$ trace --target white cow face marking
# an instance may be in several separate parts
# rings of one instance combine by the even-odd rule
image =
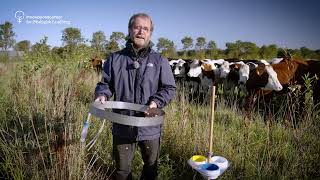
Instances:
[[[227,78],[228,75],[230,71],[230,63],[227,61],[223,62],[223,63],[219,69],[220,69],[220,78]]]
[[[187,63],[183,60],[179,60],[179,61],[175,66],[174,71],[174,75],[177,76],[183,76],[185,73],[185,69],[184,64]]]
[[[265,67],[267,72],[269,76],[268,77],[268,82],[266,86],[265,85],[264,89],[269,90],[281,91],[283,88],[277,77],[277,74],[272,67],[273,66],[267,66]]]
[[[190,65],[190,69],[188,73],[186,74],[190,77],[198,77],[202,74],[202,70],[201,66],[199,62],[199,60],[194,60]]]
[[[249,78],[250,69],[249,65],[245,64],[241,64],[239,71],[239,84],[242,85],[246,84],[246,83]]]

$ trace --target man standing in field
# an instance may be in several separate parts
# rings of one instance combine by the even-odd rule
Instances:
[[[150,40],[154,27],[150,16],[143,13],[139,13],[132,16],[129,21],[128,28],[130,38],[127,42],[125,48],[120,51],[111,54],[105,63],[104,67],[102,80],[97,85],[95,92],[96,101],[103,103],[108,100],[113,96],[115,101],[120,101],[147,105],[151,108],[163,108],[174,96],[176,87],[171,69],[167,60],[153,50],[152,49],[153,44]],[[140,147],[141,152],[144,163],[141,179],[147,179],[149,180],[157,178],[157,161],[159,156],[160,142],[160,138],[162,129],[161,125],[145,127],[136,127],[113,123],[112,131],[113,135],[113,157],[116,163],[115,179],[132,179],[132,175],[131,171],[136,145]]]

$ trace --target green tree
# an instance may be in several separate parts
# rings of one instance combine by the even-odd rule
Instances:
[[[117,51],[120,50],[119,43],[118,45],[117,41],[113,40],[109,41],[108,41],[106,45],[106,52],[108,56],[109,54]]]
[[[64,58],[64,48],[62,47],[53,47],[51,51],[53,54],[61,58]]]
[[[126,39],[125,38],[125,36],[123,32],[112,32],[111,37],[110,35],[110,40],[113,40],[118,42],[118,41]]]
[[[192,49],[193,50],[189,50],[187,53],[187,56],[192,59],[195,59],[197,56],[196,50]]]
[[[197,40],[196,47],[200,50],[201,50],[205,47],[206,41],[205,37],[198,37]]]
[[[302,59],[303,57],[302,53],[301,53],[300,49],[287,49],[287,50],[289,57],[293,58],[294,59]]]
[[[314,51],[315,55],[315,57],[311,57],[318,60],[320,60],[320,49],[318,49]]]
[[[114,41],[117,42],[120,47],[121,48],[125,47],[123,46],[125,41],[125,34],[121,32],[112,32],[111,36],[110,37],[110,41]]]
[[[0,48],[2,48],[2,50],[6,51],[10,48],[14,46],[15,40],[14,38],[15,34],[13,31],[13,24],[7,21],[3,24],[0,24]]]
[[[156,44],[157,49],[163,56],[168,57],[172,57],[176,56],[175,47],[174,42],[168,39],[164,38],[159,38],[158,41],[157,46]]]
[[[62,32],[62,39],[63,43],[67,45],[68,46],[69,46],[73,47],[78,45],[78,44],[83,42],[84,40],[81,34],[81,33],[80,29],[76,28],[68,27],[70,28],[65,28]]]
[[[24,40],[22,41],[21,41],[17,43],[16,42],[15,49],[17,51],[19,51],[28,52],[30,49],[31,44],[29,40]]]
[[[196,48],[198,49],[197,58],[200,59],[204,59],[205,57],[205,53],[204,48],[206,44],[206,42],[205,37],[198,37],[197,39]]]
[[[256,45],[255,43],[249,42],[245,42],[238,40],[234,43],[229,43],[231,42],[226,43],[226,47],[227,47],[226,51],[228,58],[236,58],[241,59],[239,58],[246,59],[255,59],[259,57],[259,49]]]
[[[43,39],[42,39],[34,45],[33,45],[31,49],[32,49],[32,51],[44,52],[48,52],[50,51],[50,47],[51,46],[47,45],[48,37],[46,36],[45,35]]]
[[[92,36],[91,44],[91,48],[92,46],[95,50],[99,51],[103,51],[104,47],[104,46],[106,43],[106,37],[103,31],[96,31],[98,32],[94,32]]]
[[[188,49],[192,48],[193,44],[193,39],[191,37],[187,36],[185,36],[181,41],[181,42],[183,45],[183,49],[186,50],[190,50]]]
[[[191,49],[189,48],[192,48],[193,44],[193,39],[191,37],[187,36],[185,36],[181,41],[182,45],[183,43],[184,57],[186,57],[186,51]]]
[[[259,49],[255,43],[251,42],[241,42],[240,40],[240,58],[247,59],[257,59],[259,56]]]
[[[112,34],[110,36],[110,40],[107,42],[106,47],[107,54],[109,54],[113,52],[117,51],[124,47],[123,44],[124,40],[125,42],[125,37],[124,33],[120,32],[112,32]]]
[[[93,33],[91,42],[91,46],[95,51],[98,57],[99,55],[99,57],[103,56],[105,50],[106,38],[106,37],[103,31],[98,31]]]
[[[31,52],[26,55],[29,56],[25,59],[37,62],[42,61],[40,62],[44,62],[50,60],[52,56],[51,55],[50,47],[47,43],[48,39],[48,37],[44,36],[45,37],[38,42],[34,44],[31,48]]]
[[[259,53],[261,58],[264,59],[271,59],[277,57],[278,52],[278,48],[277,45],[273,44],[272,44],[268,46],[264,45],[260,48]]]
[[[226,51],[227,50],[217,49],[217,54],[216,58],[219,59],[219,58],[224,59],[228,58],[226,54],[227,54]]]
[[[212,41],[209,41],[207,46],[209,57],[212,59],[216,59],[217,57],[217,51],[218,53],[215,41],[211,40]]]
[[[300,50],[302,57],[306,59],[315,58],[316,57],[316,53],[310,49],[306,47],[301,47]]]
[[[196,48],[198,49],[197,56],[198,59],[204,59],[205,57],[205,52],[204,48],[206,44],[206,38],[204,37],[198,37],[197,39]]]
[[[236,43],[228,42],[226,44],[226,54],[228,58],[238,58],[239,60],[240,56],[240,44],[238,40]]]

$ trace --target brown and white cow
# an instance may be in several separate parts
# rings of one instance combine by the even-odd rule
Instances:
[[[250,70],[250,75],[246,85],[247,91],[248,89],[248,94],[246,98],[245,109],[250,110],[255,103],[258,96],[266,96],[274,91],[278,91],[285,92],[290,85],[295,83],[302,86],[304,85],[303,77],[308,71],[308,65],[306,62],[299,60],[293,60],[285,57],[282,61],[277,64],[267,65],[260,64],[258,67],[251,71]]]
[[[104,61],[101,59],[96,57],[91,59],[92,68],[98,73],[100,73],[102,71],[103,63]]]

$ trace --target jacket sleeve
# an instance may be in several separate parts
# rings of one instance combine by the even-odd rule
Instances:
[[[176,86],[172,72],[172,71],[169,64],[167,59],[161,58],[161,66],[160,73],[158,90],[155,94],[150,97],[149,102],[153,101],[157,104],[158,108],[162,108],[168,104],[174,97],[175,94]]]
[[[113,79],[112,75],[112,71],[111,66],[112,68],[112,62],[113,56],[111,55],[105,62],[103,68],[102,74],[102,78],[100,82],[98,82],[96,87],[95,90],[95,97],[101,96],[102,95],[106,97],[109,100],[112,96],[114,92]]]

